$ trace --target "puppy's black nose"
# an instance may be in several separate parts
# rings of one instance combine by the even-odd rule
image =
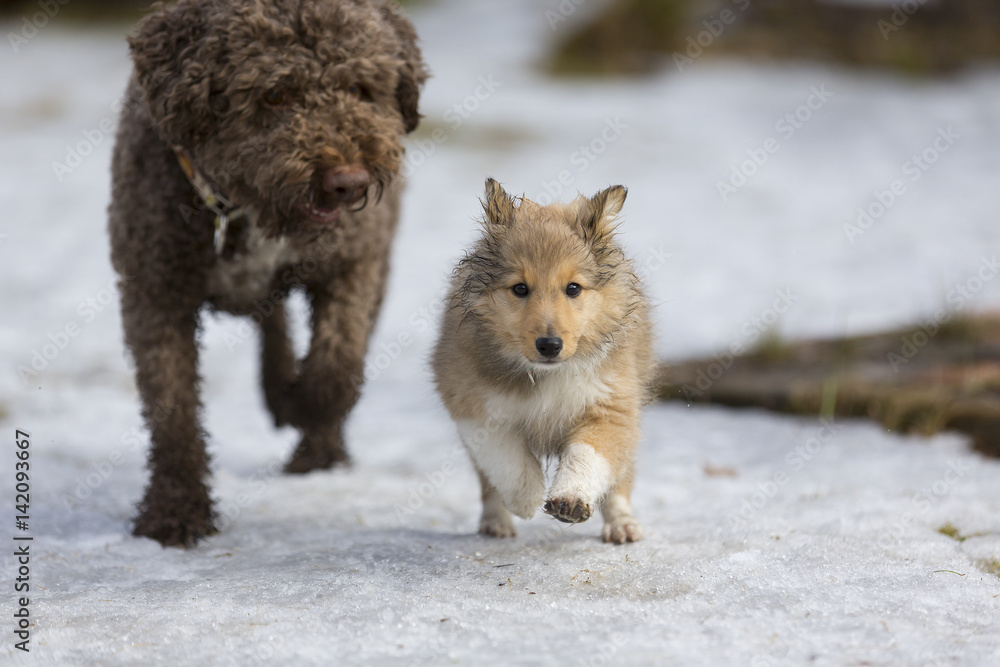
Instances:
[[[540,337],[536,339],[536,349],[544,358],[552,359],[558,356],[562,350],[563,344],[562,339],[558,337]]]

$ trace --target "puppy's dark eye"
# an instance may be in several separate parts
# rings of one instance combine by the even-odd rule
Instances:
[[[513,293],[517,296],[522,298],[527,296],[529,292],[528,286],[523,283],[518,283],[511,288]]]
[[[566,288],[566,295],[572,298],[576,297],[582,292],[582,288],[579,284],[575,283],[569,283]]]
[[[284,89],[276,88],[266,92],[263,99],[268,106],[277,107],[282,106],[286,104],[288,95]]]

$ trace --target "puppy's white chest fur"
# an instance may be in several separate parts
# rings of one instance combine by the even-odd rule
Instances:
[[[580,419],[587,407],[607,399],[612,395],[612,388],[599,370],[591,366],[581,368],[565,367],[537,373],[531,393],[524,395],[495,392],[486,399],[486,411],[491,418],[512,428],[524,431],[529,436],[527,445],[539,455],[551,454],[550,448]]]
[[[229,301],[244,304],[266,297],[275,273],[281,266],[296,262],[300,259],[300,252],[286,237],[272,238],[265,237],[257,226],[253,225],[250,229],[245,250],[232,257],[218,261],[209,274],[208,279],[209,293]]]

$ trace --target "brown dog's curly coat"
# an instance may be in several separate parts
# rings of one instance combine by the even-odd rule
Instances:
[[[134,66],[114,154],[110,230],[113,265],[119,274],[125,340],[133,358],[144,417],[151,432],[150,479],[133,531],[167,545],[190,545],[214,531],[212,503],[206,483],[208,460],[200,413],[197,334],[203,307],[251,316],[261,329],[262,380],[267,404],[277,423],[300,428],[302,438],[285,470],[302,473],[347,460],[341,428],[358,395],[367,343],[384,293],[390,247],[398,216],[403,135],[417,127],[419,90],[427,76],[412,25],[386,0],[181,0],[147,15],[129,38]],[[297,362],[287,337],[284,299],[292,289],[304,289],[310,302],[312,335],[307,357]],[[181,167],[178,155],[191,162],[198,177],[245,211],[214,244],[216,218]]]

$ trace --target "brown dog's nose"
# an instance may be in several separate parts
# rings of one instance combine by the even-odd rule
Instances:
[[[368,172],[362,167],[356,166],[340,167],[328,170],[324,174],[322,185],[323,189],[336,204],[349,204],[355,202],[363,196],[369,187],[370,179]]]

